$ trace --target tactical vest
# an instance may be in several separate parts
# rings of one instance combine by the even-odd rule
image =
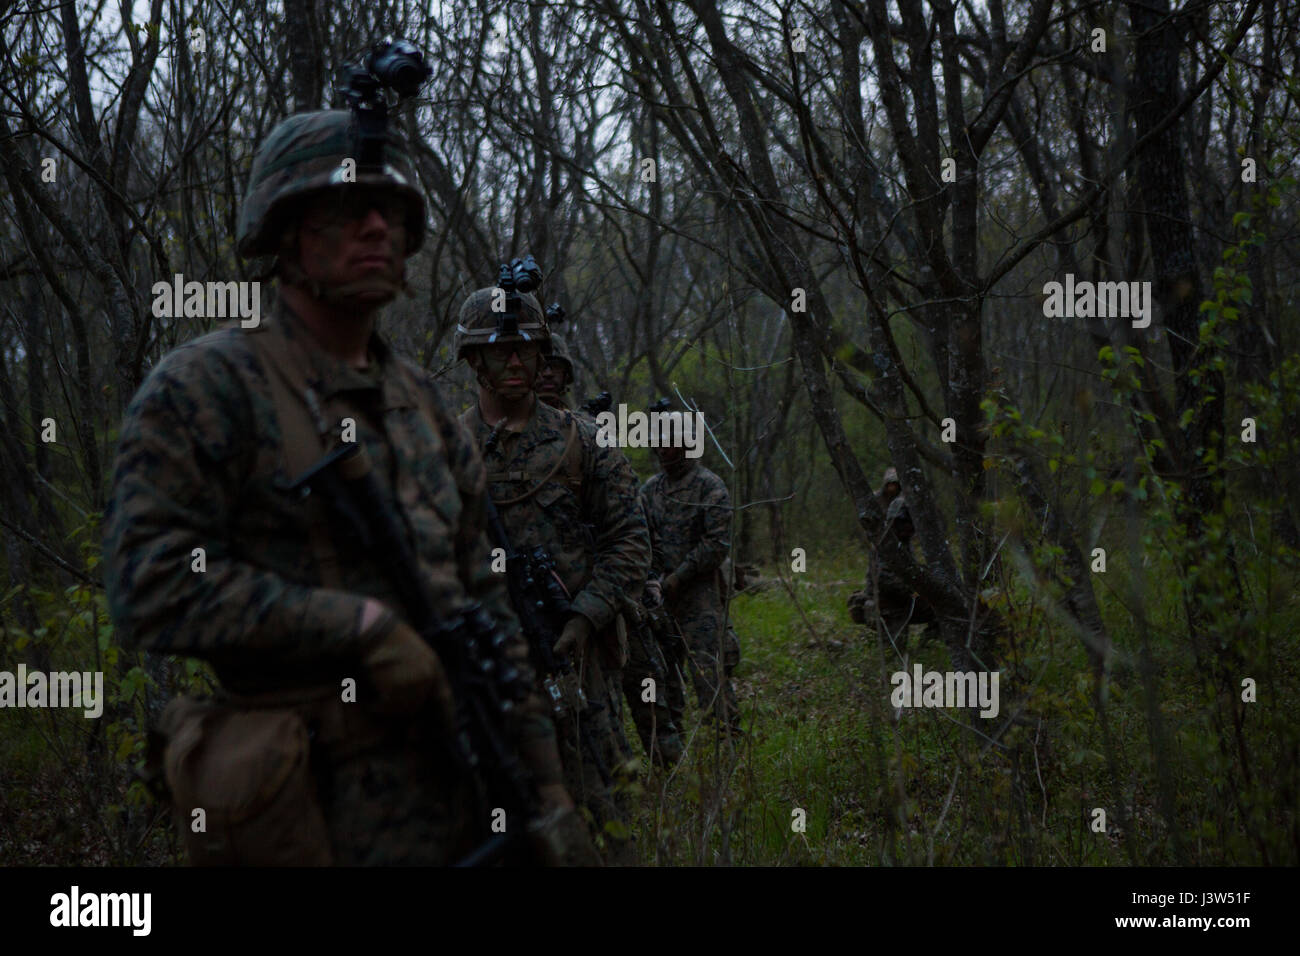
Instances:
[[[584,485],[582,461],[582,448],[576,415],[570,409],[563,409],[568,423],[565,448],[558,461],[545,472],[531,470],[489,471],[486,476],[490,495],[493,482],[516,481],[530,483],[526,491],[514,497],[499,499],[493,497],[493,502],[498,508],[515,505],[531,498],[550,482],[555,481],[567,486],[580,501]],[[598,633],[598,641],[601,647],[604,666],[616,670],[624,667],[628,659],[628,628],[625,611],[617,608],[611,625]]]
[[[531,482],[531,487],[521,495],[505,499],[492,499],[498,507],[513,505],[527,500],[533,496],[563,468],[563,475],[559,480],[570,488],[574,494],[580,496],[583,488],[583,476],[581,454],[581,443],[578,439],[578,430],[576,417],[566,409],[565,414],[568,421],[565,449],[560,458],[547,472],[541,473],[528,470],[502,471],[491,471],[486,474],[489,488],[493,482],[515,481],[522,482]]]
[[[337,684],[246,694],[225,693],[212,700],[182,695],[169,703],[159,726],[161,737],[151,743],[149,766],[167,781],[177,825],[192,865],[328,865],[333,859],[330,832],[321,798],[318,759],[326,766],[385,740],[392,730],[364,710],[342,702]],[[245,333],[269,385],[288,476],[300,476],[327,451],[329,429],[308,378],[305,358],[298,349],[288,349],[280,332],[263,326]],[[319,503],[310,499],[309,539],[324,587],[341,587],[339,558]],[[437,418],[427,395],[404,364],[392,363],[414,391],[421,414],[436,428]],[[196,835],[189,825],[193,807],[206,809],[206,828]],[[245,391],[252,395],[258,384],[244,378]]]
[[[305,358],[298,349],[285,349],[283,336],[265,326],[245,331],[250,344],[268,381],[280,435],[287,475],[292,479],[302,474],[319,460],[328,450],[330,426],[325,420],[314,390],[310,387]],[[328,516],[316,513],[308,528],[309,540],[321,573],[321,583],[328,588],[340,588],[339,556],[328,532]],[[438,432],[437,417],[425,391],[402,362],[395,358],[391,365],[405,380],[404,384],[415,394],[418,408],[433,430]]]

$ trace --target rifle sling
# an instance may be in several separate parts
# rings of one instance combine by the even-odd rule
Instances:
[[[319,415],[319,408],[308,382],[302,359],[282,335],[272,333],[264,325],[249,332],[249,339],[267,378],[280,432],[287,476],[292,480],[315,464],[325,452],[327,427]],[[329,536],[327,516],[317,513],[308,523],[307,531],[322,583],[326,588],[341,589],[342,584],[338,552]],[[309,507],[318,512],[320,504],[309,499]]]
[[[580,456],[571,455],[577,436],[577,419],[570,415],[565,447],[561,456],[544,476],[525,493],[509,499],[494,499],[496,505],[500,507],[516,504],[534,496],[556,473],[562,465],[566,465],[566,474],[570,483],[576,490],[581,484],[581,463]],[[523,471],[509,471],[505,472],[489,472],[487,476],[488,482],[529,480],[532,476],[528,473]]]

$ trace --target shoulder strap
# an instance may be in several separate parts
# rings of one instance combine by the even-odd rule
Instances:
[[[321,457],[325,450],[319,409],[314,401],[302,365],[272,347],[272,334],[259,330],[248,333],[248,338],[268,380],[289,476],[294,478],[303,473]],[[326,530],[327,524],[323,515],[318,515],[308,523],[309,540],[325,587],[336,589],[341,587],[338,553]]]
[[[566,444],[565,457],[565,463],[567,478],[571,487],[576,493],[580,491],[583,485],[582,451],[580,443],[573,440],[577,435],[577,417],[570,412],[570,441]]]
[[[578,432],[576,419],[570,414],[565,448],[561,456],[547,473],[526,492],[513,498],[499,500],[493,499],[498,507],[516,504],[532,497],[552,478],[562,465],[567,464],[566,477],[572,482],[576,473],[578,483],[573,486],[576,492],[581,485],[581,460],[580,449],[576,448]],[[528,476],[524,473],[514,472],[492,472],[488,476],[489,481],[498,480],[520,480]],[[573,463],[570,459],[576,459],[576,471]],[[576,450],[580,453],[576,455],[571,453]]]

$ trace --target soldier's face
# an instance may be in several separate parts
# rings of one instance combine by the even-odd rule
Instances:
[[[559,398],[567,387],[568,373],[563,363],[552,361],[546,361],[543,365],[537,379],[537,390],[540,397],[547,398]]]
[[[884,487],[884,499],[886,503],[890,502],[900,494],[901,490],[900,484],[896,482],[889,482]]]
[[[661,469],[666,471],[670,470],[685,460],[686,454],[686,450],[684,446],[669,446],[656,449],[656,454],[658,458]]]
[[[506,342],[481,346],[478,352],[478,370],[493,388],[507,401],[517,401],[532,392],[537,382],[542,357],[539,346],[532,342]]]
[[[386,301],[392,297],[391,286],[400,284],[405,258],[406,237],[404,204],[400,195],[391,190],[361,186],[331,190],[310,198],[303,209],[298,234],[299,265],[308,278],[330,285],[359,285],[359,300]],[[364,289],[369,282],[375,286],[373,292]]]

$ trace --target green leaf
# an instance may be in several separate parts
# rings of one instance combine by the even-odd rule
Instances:
[[[128,735],[124,734],[119,741],[115,751],[115,757],[118,763],[124,763],[130,755],[132,750],[132,738]]]
[[[604,824],[603,831],[616,840],[627,840],[630,836],[630,830],[625,824],[618,820],[609,820]]]

